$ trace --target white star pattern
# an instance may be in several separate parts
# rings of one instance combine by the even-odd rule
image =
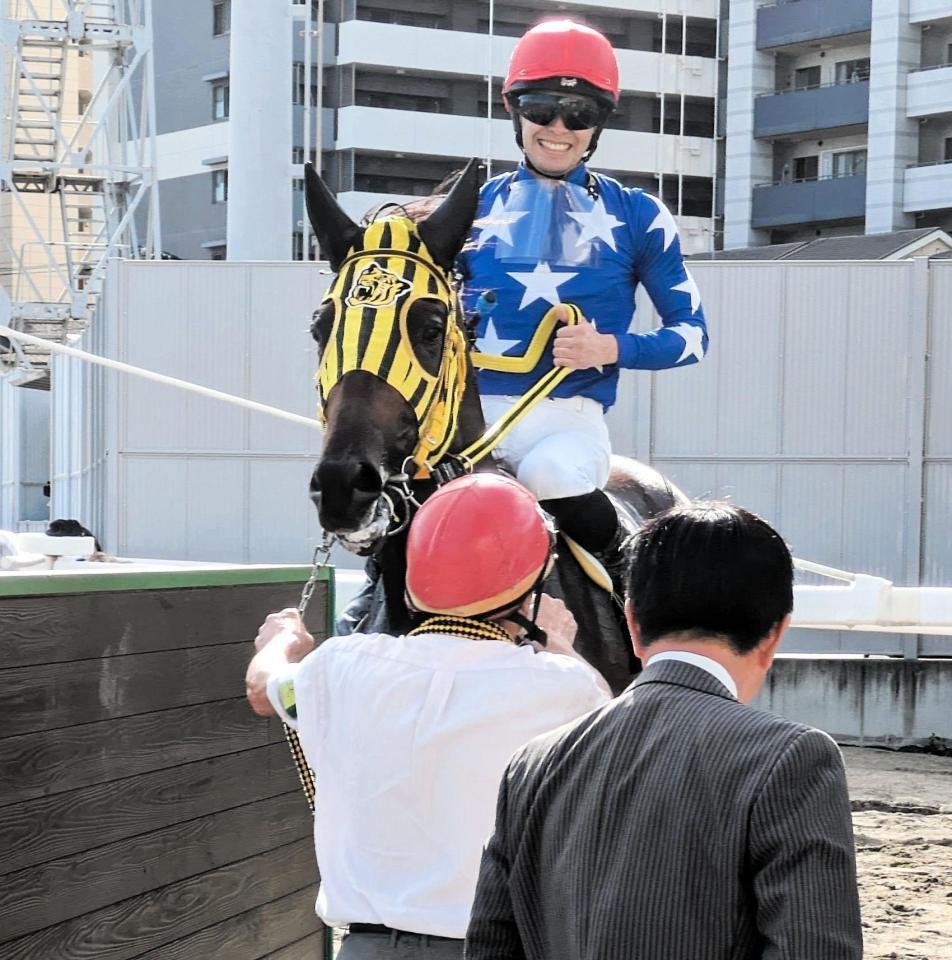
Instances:
[[[538,264],[532,272],[512,272],[507,275],[526,288],[519,307],[520,311],[538,299],[544,300],[553,305],[561,303],[558,293],[558,287],[575,277],[578,273],[553,273],[547,263],[543,261]]]
[[[617,249],[612,231],[626,224],[613,215],[609,214],[602,199],[598,198],[589,212],[569,212],[568,216],[578,222],[582,228],[581,234],[578,239],[577,245],[588,243],[595,239],[601,239],[613,250]]]
[[[680,363],[686,359],[693,356],[699,361],[704,358],[703,337],[703,332],[701,328],[693,324],[681,323],[673,326],[665,328],[679,336],[685,341],[685,348],[675,363]]]
[[[490,317],[483,335],[477,339],[476,344],[481,353],[494,356],[503,355],[508,350],[522,343],[521,339],[501,339],[492,319]]]
[[[477,249],[481,248],[489,239],[496,237],[511,246],[513,242],[511,228],[513,224],[530,212],[517,210],[507,211],[503,199],[498,195],[494,200],[492,207],[487,215],[474,222],[474,226],[480,228],[480,234],[477,243]]]
[[[663,232],[663,250],[667,250],[678,234],[677,226],[671,213],[661,200],[649,194],[644,195],[654,203],[658,210],[657,215],[647,229],[647,233],[660,228]]]
[[[685,267],[686,280],[683,282],[670,288],[673,291],[677,291],[689,294],[691,301],[691,308],[692,314],[697,312],[701,302],[700,292],[693,277]]]

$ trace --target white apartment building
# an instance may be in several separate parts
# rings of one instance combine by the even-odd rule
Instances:
[[[658,0],[491,2],[484,0],[336,0],[262,3],[255,0],[165,0],[154,8],[157,107],[164,249],[180,258],[302,259],[306,233],[301,185],[305,155],[320,159],[322,172],[346,210],[356,217],[383,201],[424,195],[472,155],[489,159],[493,174],[513,167],[519,159],[509,118],[502,106],[500,88],[516,38],[543,16],[572,16],[605,31],[619,52],[622,103],[602,138],[592,166],[664,197],[679,220],[685,252],[711,250],[715,231],[719,14],[721,0]]]
[[[848,234],[885,232],[916,227],[952,227],[952,2],[948,0],[787,0],[777,3],[754,0],[732,0],[726,118],[725,248],[738,248]]]

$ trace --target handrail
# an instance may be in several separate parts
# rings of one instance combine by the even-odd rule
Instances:
[[[778,89],[758,94],[757,99],[776,96],[806,92],[814,90],[843,86],[858,86],[864,83],[868,84],[870,79],[868,75],[863,77],[859,77],[855,80],[851,79],[808,85],[808,86]]]
[[[861,177],[866,178],[866,173],[854,173],[852,174],[831,174],[807,178],[794,178],[787,180],[774,181],[756,184],[754,185],[754,189],[776,186],[805,183],[810,183],[835,179],[840,180]]]
[[[952,60],[941,63],[927,66],[922,66],[915,68],[911,68],[908,72],[909,74],[922,72],[926,72],[944,68],[952,67]]]
[[[944,160],[931,161],[909,164],[908,163],[906,169],[910,169],[924,167],[928,167],[940,165],[952,165],[952,159],[946,159]]]

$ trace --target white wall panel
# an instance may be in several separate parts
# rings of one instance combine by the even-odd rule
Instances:
[[[188,501],[188,461],[184,458],[145,457],[125,454],[121,459],[118,490],[118,502],[109,505],[119,516],[121,524],[117,542],[106,544],[107,549],[115,550],[122,556],[161,559],[212,559],[211,556],[187,556],[188,530],[191,510]],[[215,545],[209,544],[209,554]]]
[[[912,288],[915,264],[905,261],[849,264],[842,269],[837,281],[848,288],[846,354],[842,359],[846,384],[843,454],[861,456],[904,456],[907,448],[907,414],[905,400],[910,369],[909,344],[913,297]]]
[[[321,302],[330,278],[323,263],[300,268],[296,264],[272,265],[266,270],[250,271],[245,293],[248,323],[244,347],[248,358],[248,394],[261,402],[285,409],[300,411],[310,416],[316,415],[317,396],[314,381],[318,360],[317,348],[310,334],[312,314]],[[249,445],[252,450],[276,452],[287,451],[317,455],[320,449],[320,435],[304,427],[277,420],[253,417],[249,421]]]
[[[930,300],[933,320],[930,326],[929,359],[927,367],[927,387],[928,403],[926,429],[926,456],[952,458],[952,261],[932,261],[930,265]]]
[[[923,563],[922,568],[922,584],[932,586],[952,586],[952,462],[928,463],[925,472],[925,491],[926,519],[923,525],[922,538]]]
[[[104,502],[103,515],[93,527],[108,549],[130,556],[236,562],[299,562],[307,560],[319,533],[306,485],[320,448],[320,432],[132,377],[97,373],[76,363],[62,378],[57,400],[60,416],[56,457],[64,507]],[[315,415],[314,373],[317,355],[308,331],[311,313],[321,299],[329,277],[320,264],[164,262],[114,263],[90,349],[154,371],[165,373],[311,417]],[[112,388],[101,384],[104,376],[112,379]]]
[[[22,394],[18,389],[0,381],[0,529],[15,530],[19,515],[19,448],[20,421],[19,408],[19,399]]]

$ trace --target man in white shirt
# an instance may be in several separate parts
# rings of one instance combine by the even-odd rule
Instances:
[[[316,778],[315,843],[322,879],[316,910],[326,924],[351,927],[339,956],[341,960],[402,956],[461,958],[482,847],[490,832],[499,779],[512,752],[535,736],[577,718],[610,700],[604,681],[571,649],[576,623],[560,601],[541,595],[541,584],[552,563],[552,534],[532,495],[510,478],[477,474],[447,483],[423,505],[413,522],[407,545],[407,595],[412,608],[429,617],[407,636],[356,635],[329,639],[317,649],[293,610],[270,616],[261,629],[247,679],[249,701],[259,714],[277,713],[298,729],[303,749]],[[546,644],[519,642],[527,628],[532,635],[540,626],[549,636]],[[537,607],[536,624],[525,617]]]

